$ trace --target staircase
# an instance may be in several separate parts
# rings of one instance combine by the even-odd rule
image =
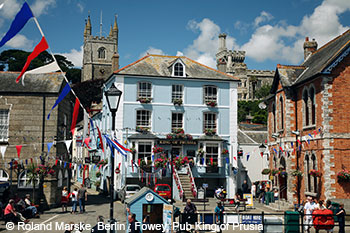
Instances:
[[[191,184],[189,176],[186,174],[179,174],[179,178],[183,189],[184,195],[184,200],[188,199],[189,198],[194,198],[192,193],[191,188],[192,187]]]

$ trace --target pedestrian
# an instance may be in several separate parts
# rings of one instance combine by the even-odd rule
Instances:
[[[313,210],[317,207],[316,206],[315,202],[314,202],[312,197],[308,196],[307,199],[307,201],[304,207],[304,225],[305,231],[309,233],[311,228],[313,224],[313,220],[312,215]]]
[[[248,191],[248,187],[247,180],[244,180],[243,185],[242,183],[242,188],[243,194],[248,193],[250,193]]]
[[[139,224],[136,224],[137,220],[136,222],[136,215],[134,214],[130,214],[128,215],[129,229],[129,233],[140,233],[140,229]]]
[[[104,217],[100,215],[101,216],[98,216],[97,220],[97,224],[91,229],[91,233],[107,233],[106,229],[105,228],[104,221]]]
[[[256,195],[256,185],[254,182],[251,187],[251,193],[255,201]]]
[[[14,205],[15,201],[12,199],[10,199],[9,202],[4,211],[4,215],[5,223],[9,222],[18,223],[18,221],[23,221],[24,223],[28,223],[29,221],[29,220],[23,217],[21,213],[15,211]]]
[[[188,222],[190,224],[195,224],[196,220],[196,215],[197,209],[195,205],[191,201],[191,199],[187,199],[186,205],[184,209],[184,211],[186,222]]]
[[[71,212],[73,215],[73,213],[75,214],[77,210],[78,196],[78,189],[76,188],[73,189],[75,190],[71,193],[72,203],[72,208]]]
[[[337,232],[341,233],[345,233],[345,219],[346,213],[344,208],[344,204],[342,203],[340,203],[340,208],[338,212],[337,211],[336,216],[338,217],[339,227],[339,231]]]
[[[219,201],[218,200],[217,205],[215,209],[216,223],[217,224],[219,228],[219,232],[222,232],[221,228],[222,224],[224,224],[223,220],[223,216],[224,208],[222,205],[221,201]]]
[[[78,199],[79,203],[80,213],[84,213],[85,211],[85,203],[87,200],[87,191],[83,184],[81,184],[81,186],[79,190],[78,191]]]
[[[67,212],[67,207],[69,199],[69,193],[67,189],[67,187],[64,187],[62,191],[61,198],[62,213],[63,212]]]
[[[37,211],[37,209],[32,203],[30,199],[30,194],[26,194],[24,201],[26,206],[26,210],[27,210],[31,211],[32,215],[32,217],[39,217],[39,215]]]

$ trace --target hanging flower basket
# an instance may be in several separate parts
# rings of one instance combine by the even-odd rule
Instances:
[[[337,175],[338,181],[341,182],[350,182],[350,172],[347,170],[344,170],[340,171]]]
[[[225,155],[229,153],[230,152],[226,149],[223,149],[222,153],[220,154]]]
[[[173,164],[174,164],[176,169],[178,170],[183,166],[184,166],[189,163],[188,157],[186,155],[185,157],[179,156],[180,157],[175,157],[177,158],[173,159]]]
[[[152,150],[153,153],[156,154],[162,153],[164,150],[162,147],[154,146]]]
[[[268,168],[264,168],[266,169],[263,169],[261,173],[264,175],[269,175],[271,171],[272,170]]]
[[[279,176],[283,177],[287,177],[288,173],[284,170],[280,170],[278,174]]]
[[[167,162],[168,162],[168,158],[164,155],[161,155],[161,157],[157,158],[154,162],[155,167],[158,168],[166,168]]]
[[[309,174],[314,177],[320,177],[321,176],[321,172],[318,170],[313,169],[311,170],[310,170]]]
[[[271,176],[274,176],[278,174],[279,172],[279,170],[277,169],[272,169],[271,172]]]
[[[292,171],[291,175],[295,177],[302,177],[303,175],[303,173],[302,172],[298,170],[293,170],[295,171]]]
[[[181,128],[176,128],[178,129],[173,129],[173,132],[166,135],[166,138],[169,139],[182,139],[191,140],[193,139],[192,135],[188,134],[185,134],[183,129]]]

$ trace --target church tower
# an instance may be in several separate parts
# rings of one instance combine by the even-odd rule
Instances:
[[[92,36],[92,27],[90,18],[90,14],[85,24],[84,34],[83,57],[83,62],[81,82],[89,80],[100,79],[106,79],[115,71],[119,69],[118,37],[118,31],[117,18],[115,15],[114,25],[110,29],[109,35],[105,37],[100,34],[99,36]]]

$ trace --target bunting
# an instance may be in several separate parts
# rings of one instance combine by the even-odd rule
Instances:
[[[71,127],[71,131],[72,135],[74,135],[74,131],[75,129],[76,123],[78,116],[79,112],[80,102],[78,98],[76,98],[73,114]]]
[[[20,10],[17,14],[8,31],[5,35],[0,42],[0,47],[2,47],[5,43],[11,39],[23,28],[30,18],[34,17],[30,8],[27,2],[24,2],[21,9]],[[2,3],[1,8],[3,5]]]
[[[72,142],[72,140],[65,140],[64,142],[66,146],[67,151],[68,153]]]
[[[65,97],[71,90],[71,88],[69,84],[67,83],[63,89],[61,93],[53,106],[49,113],[47,117],[47,121],[48,119],[49,121],[50,115],[52,111]]]
[[[49,154],[51,148],[53,144],[54,143],[47,143],[48,153]]]
[[[4,156],[7,148],[7,146],[0,146],[0,152],[2,156],[3,161],[4,160]]]
[[[102,136],[98,126],[96,126],[97,129],[100,142],[100,146],[103,152],[104,152],[104,148],[103,143]]]
[[[20,158],[21,148],[22,150],[22,145],[16,145],[16,147],[18,158]]]
[[[41,67],[39,67],[35,69],[28,71],[23,74],[22,81],[22,85],[25,86],[24,83],[25,76],[28,74],[38,74],[49,73],[54,72],[60,70],[60,68],[57,63],[56,61],[55,61],[51,63]]]
[[[38,56],[41,53],[49,48],[49,47],[45,38],[46,37],[42,37],[42,38],[38,45],[34,48],[33,52],[29,55],[25,64],[19,76],[17,77],[16,82],[17,84],[19,81],[19,80],[24,73],[26,71],[30,64],[32,60]]]

